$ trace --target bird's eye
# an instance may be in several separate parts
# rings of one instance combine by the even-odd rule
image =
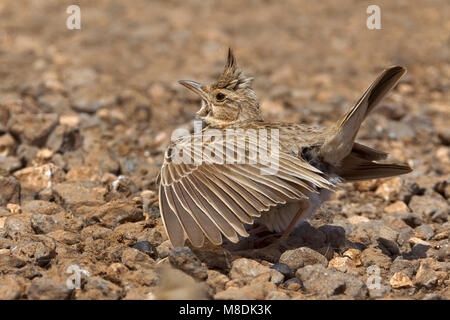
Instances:
[[[220,92],[216,94],[216,100],[219,101],[223,101],[225,99],[225,95],[222,93]]]

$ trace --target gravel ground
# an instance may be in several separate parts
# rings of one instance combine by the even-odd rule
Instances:
[[[172,299],[176,298],[253,299],[449,299],[450,117],[449,6],[447,1],[415,1],[379,1],[382,12],[382,30],[368,30],[365,26],[367,2],[363,1],[246,1],[245,5],[232,1],[192,1],[187,5],[177,1],[94,1],[75,1],[81,6],[82,30],[69,30],[65,27],[67,3],[59,1],[21,1],[0,2],[0,299]],[[296,228],[284,247],[254,242],[255,238],[244,239],[235,245],[171,248],[159,217],[156,180],[164,150],[175,127],[189,127],[201,101],[176,83],[179,78],[210,82],[222,69],[228,44],[234,47],[240,67],[255,78],[255,87],[266,119],[330,125],[350,106],[383,68],[393,64],[405,65],[409,71],[400,84],[364,124],[357,139],[363,143],[389,152],[415,169],[406,176],[343,185],[312,219]]]

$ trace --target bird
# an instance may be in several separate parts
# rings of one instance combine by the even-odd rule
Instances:
[[[360,98],[334,125],[323,127],[294,123],[272,122],[263,119],[256,94],[252,87],[253,78],[247,77],[237,64],[234,53],[230,47],[224,70],[213,84],[207,85],[188,80],[179,80],[180,84],[197,94],[201,99],[201,109],[195,114],[203,125],[201,129],[172,139],[167,147],[159,176],[159,205],[162,221],[171,244],[175,247],[184,246],[187,239],[194,247],[203,247],[206,238],[215,245],[222,245],[225,237],[234,244],[249,235],[248,226],[258,223],[274,233],[281,233],[280,241],[285,240],[299,223],[312,216],[322,203],[329,199],[340,183],[390,177],[405,174],[413,171],[408,164],[392,160],[388,153],[357,143],[355,139],[361,124],[406,72],[403,66],[388,67],[373,81]],[[275,158],[273,167],[266,164]],[[266,138],[266,143],[259,143]],[[266,155],[264,163],[262,154]]]

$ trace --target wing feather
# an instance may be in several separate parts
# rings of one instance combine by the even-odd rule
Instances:
[[[224,148],[214,148],[216,140],[208,139],[206,145],[214,150],[214,156],[210,153],[205,153],[203,149],[186,145],[202,141],[202,134],[193,134],[190,141],[185,138],[172,142],[166,153],[160,176],[160,209],[163,222],[170,240],[174,246],[182,246],[187,237],[194,246],[203,246],[205,236],[213,243],[217,245],[222,243],[222,235],[233,242],[238,242],[239,236],[249,236],[243,224],[252,224],[255,218],[276,205],[307,198],[305,192],[317,192],[318,188],[332,189],[334,186],[321,171],[305,161],[290,154],[282,152],[278,154],[278,169],[274,171],[251,158],[260,147],[268,156],[269,153],[264,146],[257,145],[251,134],[243,140],[236,136],[230,145],[227,140]],[[192,161],[188,163],[172,161],[171,156],[184,147],[191,147],[187,153]],[[244,163],[228,163],[215,161],[236,152],[241,153]],[[193,161],[202,159],[200,163]]]
[[[164,189],[168,203],[172,210],[177,215],[185,233],[194,246],[202,246],[204,241],[204,236],[202,231],[195,221],[192,216],[181,204],[180,198],[178,196],[174,191],[173,187],[168,187],[167,185]]]
[[[168,203],[166,197],[164,190],[164,186],[161,185],[159,189],[159,204],[161,213],[162,220],[166,230],[169,239],[174,247],[179,247],[184,245],[185,238],[185,234],[177,215],[173,212]]]
[[[183,194],[184,201],[187,206],[187,210],[193,217],[196,222],[210,241],[214,244],[221,244],[221,235],[220,231],[209,216],[206,210],[198,199],[197,194],[190,187],[187,181],[182,181],[176,185],[178,189],[179,187],[179,192]]]
[[[230,241],[234,242],[238,242],[238,237],[234,229],[224,216],[223,212],[227,207],[222,203],[215,203],[214,201],[220,202],[216,196],[208,189],[193,175],[189,175],[187,178],[193,187],[198,193],[201,197],[202,202],[203,206],[207,209],[211,217],[216,224],[220,230]]]
[[[221,190],[217,185],[213,185],[204,175],[204,174],[196,170],[192,175],[194,177],[200,182],[210,198],[214,202],[211,204],[216,204],[220,208],[220,212],[225,220],[232,226],[235,231],[242,235],[243,234],[248,235],[242,223],[235,214],[230,208],[227,204],[227,199],[224,194]],[[253,221],[250,222],[253,223]]]
[[[253,220],[250,215],[245,212],[255,212],[256,216],[258,214],[257,210],[246,202],[243,202],[241,197],[236,196],[235,192],[232,191],[229,186],[225,184],[222,180],[217,177],[217,174],[212,171],[206,171],[206,168],[202,167],[204,168],[199,168],[199,172],[203,173],[203,176],[208,179],[211,184],[218,186],[221,190],[220,192],[225,200],[225,202],[227,205],[241,221],[248,224],[253,223]]]

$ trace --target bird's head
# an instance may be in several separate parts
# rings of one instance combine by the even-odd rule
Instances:
[[[178,82],[201,96],[202,100],[202,104],[201,108],[197,113],[198,117],[211,127],[224,127],[239,122],[262,120],[258,102],[254,91],[251,86],[252,78],[247,78],[237,66],[236,61],[231,49],[229,49],[227,60],[224,71],[216,82],[210,85],[205,85],[189,80],[181,80]]]

